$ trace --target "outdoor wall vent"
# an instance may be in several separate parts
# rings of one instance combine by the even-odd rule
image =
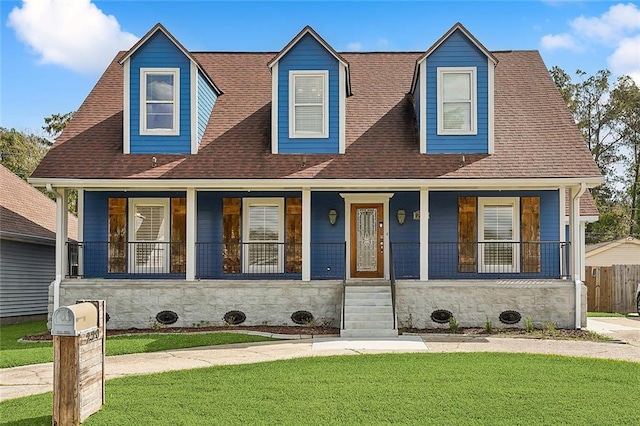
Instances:
[[[313,314],[308,311],[300,310],[295,312],[291,315],[291,319],[295,324],[304,325],[308,324],[312,322],[314,318]]]
[[[243,323],[246,319],[246,315],[242,311],[234,310],[233,310],[228,312],[224,315],[223,319],[227,324],[232,325],[238,325]]]
[[[452,312],[443,309],[439,309],[434,311],[431,313],[431,320],[436,323],[441,324],[445,324],[449,322],[449,321],[453,316]]]
[[[156,321],[161,324],[166,325],[170,325],[176,323],[178,319],[178,314],[172,311],[165,310],[160,312],[156,315]]]
[[[502,323],[510,325],[518,323],[521,319],[521,315],[519,312],[511,310],[506,310],[508,311],[504,311],[499,315],[499,319]]]

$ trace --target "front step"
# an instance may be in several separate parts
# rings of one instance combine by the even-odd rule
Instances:
[[[341,337],[347,337],[351,338],[360,337],[398,337],[397,329],[394,328],[393,311],[390,285],[387,284],[383,285],[359,282],[355,285],[347,285],[345,288],[345,308],[343,320],[343,328],[341,331]]]

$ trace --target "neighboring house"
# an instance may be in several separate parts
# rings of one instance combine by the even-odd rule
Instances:
[[[0,164],[0,324],[9,324],[47,317],[49,286],[55,277],[56,207],[54,202]],[[77,240],[77,219],[72,214],[68,218],[69,229],[68,238]]]
[[[631,265],[640,265],[640,241],[631,237],[627,237],[614,241],[590,245],[586,245],[585,266],[594,266]]]
[[[306,27],[278,53],[189,52],[159,23],[127,52],[118,54],[31,178],[32,184],[56,187],[64,204],[67,189],[79,189],[79,209],[78,268],[54,286],[54,303],[66,304],[84,298],[106,299],[111,328],[144,327],[159,322],[185,326],[203,322],[218,324],[243,320],[248,324],[291,324],[311,319],[342,326],[344,336],[395,335],[399,324],[433,328],[453,314],[462,326],[483,326],[486,320],[516,323],[529,316],[537,323],[551,322],[562,328],[580,327],[586,323],[586,296],[582,282],[580,199],[587,189],[601,184],[603,179],[537,51],[491,52],[458,23],[424,52],[338,53],[310,27]],[[565,231],[565,209],[569,217],[569,238]]]

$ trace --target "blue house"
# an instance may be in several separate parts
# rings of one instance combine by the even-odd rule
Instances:
[[[459,22],[424,52],[338,53],[310,27],[306,27],[278,53],[189,52],[159,23],[134,46],[118,54],[31,178],[31,183],[56,189],[64,206],[68,189],[79,190],[79,233],[77,245],[58,235],[57,280],[52,287],[54,306],[88,298],[107,299],[111,328],[146,327],[156,322],[185,326],[200,322],[291,325],[312,321],[340,327],[343,336],[394,336],[402,326],[439,327],[453,315],[462,326],[482,326],[487,319],[518,327],[527,316],[538,324],[551,322],[562,328],[580,328],[586,321],[586,292],[582,282],[584,221],[594,219],[589,189],[603,183],[601,175],[537,51],[490,52]],[[59,215],[59,230],[65,230],[65,216]]]

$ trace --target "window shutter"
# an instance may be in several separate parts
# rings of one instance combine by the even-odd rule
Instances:
[[[458,197],[458,272],[465,273],[471,273],[476,272],[476,231],[477,199],[474,197]]]
[[[171,201],[171,273],[186,273],[186,198],[173,198]]]
[[[108,273],[126,273],[126,257],[127,213],[127,198],[108,198],[108,205]]]
[[[285,272],[292,273],[302,273],[302,261],[301,257],[302,247],[302,200],[299,198],[286,198],[286,214],[286,265]]]
[[[223,198],[223,273],[240,273],[240,238],[241,198]]]
[[[540,236],[540,197],[521,197],[521,227],[522,249],[522,269],[523,273],[537,273],[541,272],[541,257]]]

